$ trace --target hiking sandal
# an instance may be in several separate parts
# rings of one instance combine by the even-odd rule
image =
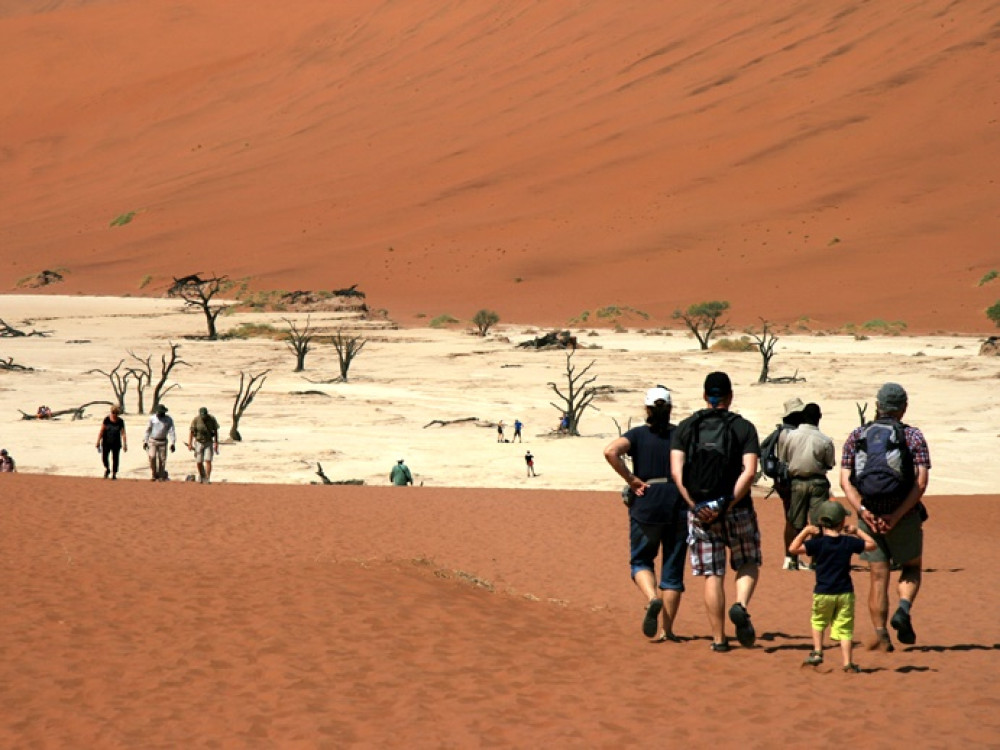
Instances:
[[[823,664],[823,655],[822,651],[813,650],[803,663],[803,666],[817,666]]]
[[[858,665],[854,663],[849,663],[842,668],[845,673],[860,673],[860,669]]]

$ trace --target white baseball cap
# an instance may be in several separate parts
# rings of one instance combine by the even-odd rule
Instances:
[[[670,391],[665,387],[661,385],[657,385],[656,387],[647,390],[645,397],[645,406],[654,406],[657,401],[663,401],[667,404],[671,404],[671,398]]]

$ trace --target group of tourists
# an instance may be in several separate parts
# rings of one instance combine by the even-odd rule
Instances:
[[[749,610],[763,560],[760,531],[750,489],[760,469],[772,478],[785,509],[784,570],[812,570],[816,578],[811,613],[813,648],[804,664],[821,665],[825,632],[840,643],[844,671],[859,671],[853,660],[854,604],[851,562],[856,553],[869,565],[871,584],[868,606],[875,633],[872,648],[894,651],[889,626],[903,645],[916,643],[910,610],[921,584],[922,526],[928,515],[921,501],[927,486],[931,458],[922,432],[902,422],[908,403],[906,391],[897,383],[885,383],[876,394],[877,417],[851,432],[841,451],[840,477],[845,503],[833,500],[827,473],[834,465],[834,442],[820,431],[821,407],[794,399],[786,402],[782,424],[761,445],[755,425],[731,410],[734,395],[730,379],[725,372],[711,372],[704,380],[703,394],[705,406],[676,425],[671,422],[671,393],[660,384],[645,393],[646,423],[629,430],[606,446],[603,456],[627,485],[622,492],[630,517],[630,562],[632,579],[645,600],[642,634],[658,641],[680,641],[673,628],[683,590],[685,556],[689,557],[693,576],[704,578],[704,599],[714,652],[728,652],[731,647],[726,632],[726,614],[742,647],[754,647],[756,632]],[[899,569],[897,608],[889,619],[890,569]],[[735,599],[727,611],[725,585],[727,559],[735,575]]]
[[[169,415],[167,407],[161,403],[156,406],[148,422],[143,438],[143,448],[148,458],[152,481],[165,481],[170,478],[166,467],[168,454],[176,451],[176,432],[173,420]],[[210,483],[213,459],[219,453],[218,436],[219,424],[206,407],[201,407],[198,414],[191,422],[186,447],[193,452],[198,473],[197,482]],[[104,478],[117,479],[120,465],[120,453],[128,451],[126,427],[119,405],[113,405],[103,421],[97,438],[96,447],[101,456],[104,469]]]

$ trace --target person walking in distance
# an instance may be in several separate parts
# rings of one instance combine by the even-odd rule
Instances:
[[[631,429],[608,444],[604,450],[605,460],[628,485],[624,497],[629,513],[630,561],[632,579],[642,596],[646,606],[642,624],[642,633],[650,639],[659,634],[658,641],[679,641],[673,629],[684,587],[683,575],[687,530],[687,507],[670,475],[671,443],[674,426],[670,421],[672,405],[670,391],[661,385],[646,391],[644,401],[646,416],[645,424]],[[657,557],[660,558],[660,574],[658,580],[655,572]],[[632,470],[624,459],[631,456]]]
[[[524,456],[526,464],[527,476],[530,477],[536,476],[534,465],[534,456],[529,449]]]
[[[154,413],[150,419],[144,435],[143,446],[147,454],[152,475],[152,481],[166,481],[168,477],[166,466],[168,446],[171,453],[175,451],[176,435],[173,419],[169,416],[167,407],[162,403],[157,405]]]
[[[405,464],[403,459],[398,459],[397,464],[392,469],[389,476],[391,484],[395,486],[401,486],[412,485],[413,481],[411,473],[409,469]]]
[[[751,486],[758,466],[759,440],[754,424],[729,410],[733,400],[732,382],[725,372],[712,372],[705,378],[703,395],[707,406],[681,422],[673,433],[671,448],[671,474],[689,508],[688,539],[693,575],[705,577],[705,605],[712,634],[712,651],[725,653],[730,648],[724,630],[726,549],[729,549],[731,567],[736,573],[736,601],[729,610],[729,617],[735,627],[737,640],[746,648],[754,646],[756,635],[747,609],[757,583],[762,558],[759,527],[751,496]]]
[[[13,458],[5,448],[0,450],[0,473],[16,473],[16,464]]]
[[[522,437],[522,431],[523,423],[519,419],[515,419],[514,424],[514,432],[511,441],[523,442]]]
[[[96,447],[101,454],[104,468],[104,478],[116,479],[120,463],[120,451],[128,451],[125,421],[120,417],[121,408],[116,404],[111,406],[108,416],[104,418],[98,435]]]
[[[921,431],[902,422],[908,406],[908,395],[900,384],[889,382],[881,386],[876,395],[876,420],[852,431],[844,444],[841,459],[840,483],[848,502],[858,515],[860,529],[872,537],[878,548],[862,554],[861,559],[868,562],[870,571],[869,612],[875,631],[872,647],[889,651],[895,650],[886,627],[891,624],[901,643],[909,645],[916,642],[916,635],[912,625],[911,608],[921,586],[923,537],[923,524],[928,516],[921,500],[927,488],[931,463],[928,445]],[[889,600],[890,566],[894,563],[900,567],[897,608],[889,621]]]
[[[187,448],[193,452],[200,482],[206,484],[210,483],[214,455],[219,453],[218,434],[219,426],[217,420],[211,415],[206,407],[200,407],[198,416],[193,419],[190,427]]]

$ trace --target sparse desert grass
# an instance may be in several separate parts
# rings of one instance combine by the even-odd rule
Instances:
[[[149,274],[145,274],[141,279],[138,286],[139,289],[142,289],[149,285],[152,282],[153,276]]]
[[[996,279],[1000,274],[995,268],[986,273],[978,282],[978,286],[982,286]]]
[[[724,338],[718,339],[711,344],[710,349],[714,351],[729,352],[748,352],[756,349],[754,342],[750,340],[749,336],[742,336],[738,339],[728,338]]]
[[[240,339],[261,338],[273,340],[283,340],[287,335],[287,331],[265,323],[253,323],[245,322],[240,324],[219,337],[223,339]]]
[[[907,324],[903,321],[899,320],[893,321],[888,321],[881,319],[872,319],[862,324],[862,328],[867,332],[882,335],[894,336],[899,335],[907,328]]]
[[[442,328],[459,323],[459,320],[448,314],[441,314],[431,320],[428,325],[432,328]]]
[[[131,211],[126,213],[121,214],[112,220],[109,225],[111,227],[124,226],[130,223],[136,215],[136,211]]]

